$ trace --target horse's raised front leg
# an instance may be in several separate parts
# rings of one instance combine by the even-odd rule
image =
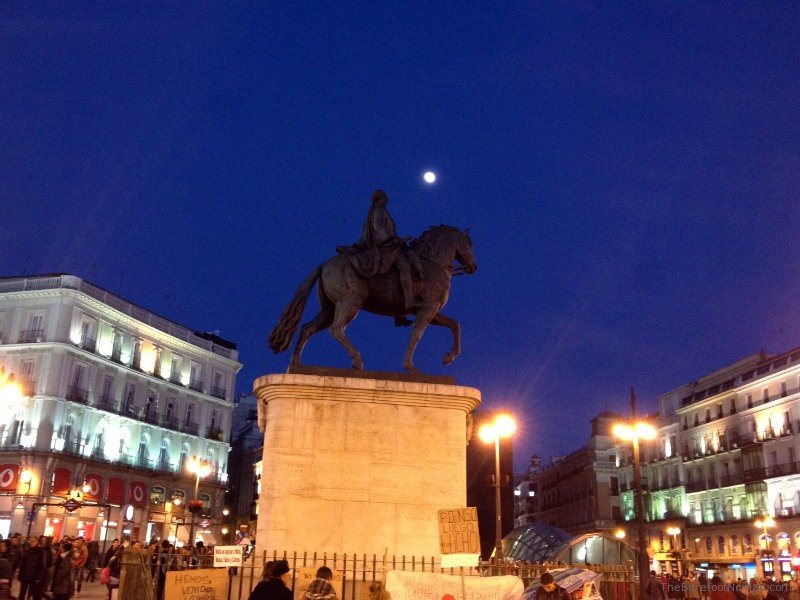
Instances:
[[[438,311],[438,306],[423,306],[417,310],[414,322],[414,325],[403,363],[403,367],[410,372],[415,373],[418,371],[413,363],[413,357],[417,346],[424,333],[425,330],[435,315]]]
[[[453,336],[453,346],[449,353],[446,354],[443,360],[444,365],[450,364],[456,357],[460,355],[460,325],[458,321],[439,312],[432,318],[431,323],[433,325],[441,326],[449,328],[452,332]]]
[[[302,327],[291,358],[290,366],[295,366],[301,364],[301,355],[306,344],[309,338],[317,332],[327,328],[332,324],[334,317],[334,306],[330,303],[323,304],[319,313],[310,321],[302,326]]]
[[[358,313],[360,309],[360,304],[341,302],[336,304],[335,315],[331,326],[329,330],[333,338],[337,340],[347,351],[351,359],[351,367],[357,370],[363,370],[363,361],[360,354],[345,335],[345,329],[351,323]]]

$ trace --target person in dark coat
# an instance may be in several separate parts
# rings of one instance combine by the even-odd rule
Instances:
[[[56,559],[51,588],[54,600],[68,600],[72,594],[71,567],[71,555],[73,547],[71,543],[67,542],[61,546],[61,550]]]
[[[568,593],[564,588],[557,585],[552,574],[547,571],[540,576],[540,586],[536,593],[535,600],[570,600],[570,597]]]
[[[248,600],[293,600],[293,594],[291,590],[288,586],[292,581],[293,573],[286,560],[281,560],[273,562],[270,578],[262,581],[254,588],[250,595]]]
[[[37,538],[32,537],[28,540],[28,544],[20,559],[18,576],[20,583],[18,600],[24,600],[28,597],[37,600],[41,594],[41,587],[46,571],[46,565],[44,556],[39,546]]]

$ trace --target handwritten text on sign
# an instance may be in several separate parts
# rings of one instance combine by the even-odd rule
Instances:
[[[197,569],[199,570],[171,571],[166,572],[166,580],[165,597],[171,600],[227,600],[228,574],[227,569]]]
[[[474,506],[466,508],[446,509],[438,511],[439,534],[441,554],[450,554],[454,553],[465,554],[480,554],[480,543],[478,525],[477,510]]]
[[[214,546],[214,558],[213,567],[235,567],[242,566],[243,548],[242,546]]]

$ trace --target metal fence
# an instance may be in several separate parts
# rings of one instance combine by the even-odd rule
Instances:
[[[341,588],[341,600],[367,600],[373,583],[383,581],[386,572],[393,570],[458,575],[462,573],[470,577],[484,577],[498,575],[518,575],[526,587],[541,576],[543,572],[556,568],[587,568],[601,574],[600,592],[604,600],[630,600],[636,597],[636,583],[631,569],[626,565],[550,564],[517,563],[511,564],[482,563],[473,568],[442,568],[434,557],[383,556],[378,555],[275,551],[271,552],[252,553],[243,559],[243,566],[229,569],[229,591],[228,600],[247,600],[253,588],[261,581],[264,565],[268,561],[287,560],[293,571],[292,588],[298,584],[298,569],[314,569],[325,565],[342,575]],[[169,571],[213,567],[213,555],[190,556],[180,553],[160,557],[155,554],[146,556],[145,563],[150,565],[153,587],[157,588],[158,580],[157,574],[163,561]]]

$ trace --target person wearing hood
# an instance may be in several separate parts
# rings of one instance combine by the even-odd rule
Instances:
[[[68,600],[72,595],[71,564],[73,547],[71,543],[67,542],[61,546],[61,550],[56,559],[52,582],[51,590],[54,600]]]
[[[293,573],[286,560],[278,560],[273,563],[270,578],[262,581],[254,588],[250,595],[248,600],[293,600],[293,594],[291,590],[288,586],[292,581],[292,577]]]

